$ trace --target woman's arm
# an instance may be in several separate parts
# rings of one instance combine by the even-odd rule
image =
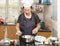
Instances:
[[[20,30],[19,27],[20,27],[18,22],[16,25],[16,30],[19,31]]]
[[[36,26],[37,30],[39,30],[41,26],[40,27],[40,23],[36,23],[38,24]]]
[[[41,21],[38,16],[39,15],[34,14],[35,16],[34,15],[35,19],[36,27],[33,29],[32,33],[35,34],[37,33],[40,28],[40,21]]]
[[[18,22],[16,25],[16,29],[17,31],[16,33],[19,37],[22,33],[20,30],[20,26]]]

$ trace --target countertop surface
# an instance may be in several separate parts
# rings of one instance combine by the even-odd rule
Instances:
[[[57,44],[53,45],[49,45],[41,44],[39,45],[25,45],[28,46],[60,46]],[[20,46],[18,45],[0,45],[1,46]]]
[[[37,45],[37,46],[56,46],[56,45]],[[7,46],[7,45],[0,45],[0,46]],[[13,46],[13,45],[12,45]],[[31,46],[31,45],[30,45]],[[58,46],[58,45],[57,45]]]

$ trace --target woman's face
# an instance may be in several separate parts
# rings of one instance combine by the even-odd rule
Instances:
[[[31,8],[29,7],[24,7],[24,13],[30,13],[31,12]]]

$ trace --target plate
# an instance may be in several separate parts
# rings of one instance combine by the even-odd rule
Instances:
[[[43,42],[47,39],[43,36],[35,36],[35,40],[39,42]]]

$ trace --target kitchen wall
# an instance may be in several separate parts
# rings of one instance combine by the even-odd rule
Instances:
[[[57,24],[56,26],[57,22],[57,1],[56,0],[52,0],[52,4],[51,5],[47,5],[44,7],[44,11],[45,23],[45,27],[47,30],[51,30],[52,32],[52,36],[56,36],[57,38]]]
[[[57,22],[57,27],[59,27],[57,28],[58,35],[57,35],[59,39],[60,40],[60,0],[57,1],[59,3],[57,3],[57,7],[58,9],[57,10],[58,11],[58,18],[57,18],[58,19],[58,22]],[[59,42],[60,43],[60,41]],[[60,44],[59,45],[60,45]]]

